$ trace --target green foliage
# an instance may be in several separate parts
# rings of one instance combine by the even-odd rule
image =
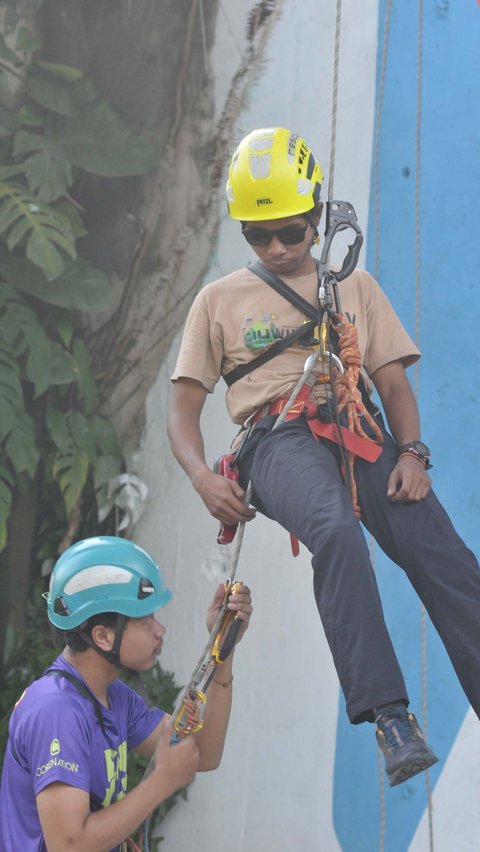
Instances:
[[[45,61],[34,56],[41,46],[37,37],[23,23],[24,15],[39,9],[42,0],[0,0],[0,10],[5,16],[5,37],[0,34],[0,553],[7,544],[8,521],[14,499],[26,478],[36,479],[41,496],[32,546],[32,576],[37,576],[27,610],[25,635],[7,635],[8,646],[13,649],[5,663],[0,692],[0,756],[6,743],[9,714],[25,687],[41,674],[58,652],[55,636],[49,628],[41,595],[61,540],[75,517],[79,517],[76,537],[119,531],[136,519],[147,488],[135,475],[127,473],[114,428],[99,412],[99,396],[86,340],[82,334],[81,311],[104,311],[110,307],[110,286],[107,276],[80,255],[78,241],[86,232],[75,196],[77,182],[85,174],[118,178],[143,174],[154,166],[155,150],[149,137],[138,134],[96,90],[80,69]],[[133,685],[152,703],[171,711],[178,689],[171,675],[156,670],[136,677]],[[9,95],[2,103],[1,87],[9,73],[24,82],[14,108]],[[146,763],[134,755],[129,764],[130,787],[141,781]],[[162,805],[150,822],[153,829],[175,802],[175,796]]]
[[[111,427],[95,412],[99,402],[88,349],[82,337],[78,311],[101,311],[110,306],[110,289],[107,276],[79,255],[77,242],[86,232],[74,197],[76,182],[83,172],[115,178],[141,174],[153,166],[155,154],[149,139],[138,134],[97,91],[81,70],[32,57],[40,46],[38,38],[19,22],[22,14],[36,7],[36,0],[0,1],[6,9],[6,35],[16,30],[15,49],[0,36],[0,63],[5,74],[10,66],[25,82],[16,108],[0,102],[0,551],[6,544],[8,518],[19,475],[38,476],[40,459],[45,483],[54,484],[61,495],[63,524],[78,504],[91,475],[99,488],[106,488],[109,478],[122,474],[122,457]],[[120,505],[124,496],[108,503],[108,510]],[[103,497],[103,520],[109,498]]]

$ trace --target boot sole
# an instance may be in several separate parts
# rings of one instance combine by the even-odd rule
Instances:
[[[438,762],[438,758],[432,752],[428,755],[413,757],[408,757],[395,771],[388,775],[389,786],[392,787],[396,786],[421,772],[426,770]]]

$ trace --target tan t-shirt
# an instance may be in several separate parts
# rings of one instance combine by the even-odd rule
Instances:
[[[239,365],[252,360],[281,337],[306,321],[304,314],[247,268],[243,268],[205,286],[196,297],[188,316],[172,381],[182,378],[196,379],[211,393],[222,375],[229,372]],[[354,318],[364,370],[370,375],[389,362],[401,360],[407,367],[420,357],[419,351],[405,330],[382,290],[370,274],[358,269],[338,285],[342,311]],[[226,405],[233,423],[241,424],[251,414],[267,402],[289,395],[303,372],[306,359],[312,351],[297,342],[234,383],[226,392]],[[316,272],[293,279],[283,278],[288,284],[313,305],[318,304],[318,282]],[[325,392],[322,385],[315,385],[311,397],[320,402]]]

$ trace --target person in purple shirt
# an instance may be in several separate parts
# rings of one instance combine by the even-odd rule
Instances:
[[[64,635],[67,647],[40,679],[30,684],[17,703],[11,717],[0,792],[0,852],[64,852],[65,848],[93,852],[118,849],[159,804],[177,790],[192,781],[197,771],[216,769],[220,763],[230,714],[233,653],[222,663],[221,674],[214,677],[205,710],[203,728],[196,734],[185,737],[174,747],[170,746],[173,730],[170,718],[157,708],[149,709],[141,697],[119,678],[122,668],[140,671],[150,670],[161,651],[165,629],[154,615],[171,597],[156,563],[144,550],[125,538],[97,537],[75,543],[60,557],[53,569],[47,601],[49,619]],[[131,749],[153,760],[153,770],[127,794],[127,752]],[[228,607],[242,622],[237,638],[237,643],[247,628],[252,608],[249,588],[242,586],[229,599]],[[211,631],[224,597],[224,586],[219,585],[207,613],[207,628]]]

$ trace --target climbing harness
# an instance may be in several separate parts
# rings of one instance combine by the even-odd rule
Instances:
[[[366,391],[360,376],[361,358],[358,346],[357,330],[352,319],[342,313],[337,284],[355,270],[363,239],[354,208],[349,202],[333,201],[326,204],[327,211],[324,243],[320,259],[316,261],[319,286],[319,307],[315,308],[274,273],[259,262],[250,264],[248,268],[306,315],[309,320],[248,363],[240,365],[223,377],[228,386],[274,357],[295,341],[315,349],[317,354],[304,373],[295,396],[295,404],[288,398],[277,399],[253,413],[248,420],[242,444],[249,438],[251,427],[263,417],[281,413],[289,402],[289,409],[280,422],[306,413],[312,434],[317,438],[326,438],[338,444],[343,457],[342,472],[350,492],[355,514],[360,519],[361,513],[354,474],[355,458],[359,456],[371,462],[379,457],[384,435],[374,418],[378,412]],[[324,423],[319,417],[317,404],[310,402],[311,386],[316,383],[329,384],[333,395],[335,422]],[[331,269],[329,260],[331,247],[337,233],[351,228],[355,235],[340,269]],[[218,458],[213,470],[231,479],[238,479],[236,455],[227,454]],[[221,526],[216,541],[221,544],[231,543],[238,525]],[[313,374],[319,360],[329,370],[319,375]],[[372,435],[367,435],[362,425],[362,417],[368,422]],[[347,429],[340,422],[340,415],[345,409]],[[292,539],[292,552],[297,553],[297,546]]]

